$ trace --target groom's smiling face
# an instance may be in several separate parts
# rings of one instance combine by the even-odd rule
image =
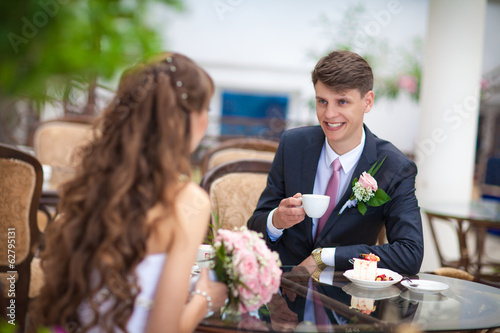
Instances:
[[[362,97],[358,89],[349,89],[342,91],[337,91],[318,81],[315,86],[316,98],[316,111],[318,120],[332,149],[339,155],[343,155],[356,147],[361,142],[364,114],[369,112],[373,104],[374,95],[371,90]]]

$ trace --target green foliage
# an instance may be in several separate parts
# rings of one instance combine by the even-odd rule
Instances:
[[[386,155],[380,163],[379,163],[378,159],[375,164],[371,167],[367,173],[373,176],[375,176],[375,175],[384,162],[387,156]]]
[[[382,205],[387,202],[391,199],[383,189],[378,188],[374,195],[367,203],[367,205],[374,207],[377,207]]]
[[[220,223],[218,215],[214,212],[212,212],[212,218],[210,223],[209,224],[209,228],[207,233],[206,242],[207,244],[214,245],[214,240],[217,233],[217,231],[220,227]]]
[[[366,204],[361,201],[359,201],[358,204],[358,211],[364,216],[367,210]]]
[[[0,322],[0,332],[5,333],[15,333],[17,329],[16,330],[16,326],[8,323],[3,319],[1,319]]]
[[[335,21],[323,13],[318,19],[318,25],[321,29],[321,34],[326,37],[325,39],[330,41],[321,52],[309,52],[310,57],[317,60],[332,50],[346,50],[355,52],[362,56],[370,65],[374,73],[374,90],[376,97],[383,96],[389,99],[396,99],[400,93],[407,93],[414,100],[418,102],[420,94],[422,42],[420,38],[415,38],[406,45],[393,45],[379,34],[373,32],[367,33],[369,24],[378,24],[374,18],[362,4],[353,4],[347,8],[341,19]],[[390,20],[385,27],[379,25],[380,29],[391,29]]]
[[[5,333],[17,333],[18,331],[18,326],[16,325],[9,324],[8,322],[3,319],[0,319],[0,332]],[[51,333],[49,329],[45,328],[41,328],[37,330],[37,333]]]
[[[160,51],[161,38],[154,28],[148,25],[147,14],[148,5],[156,1],[177,10],[182,9],[181,0],[40,0],[0,1],[0,11],[2,15],[0,26],[0,51],[2,57],[0,64],[0,93],[9,96],[24,96],[43,101],[47,99],[49,86],[54,92],[62,89],[69,81],[76,79],[87,83],[97,76],[104,79],[111,78],[124,68],[129,66],[146,55]]]
[[[224,264],[228,261],[229,261],[229,257],[224,244],[220,244],[222,245],[216,250],[215,256],[216,260],[214,260],[215,264],[213,270],[215,271],[218,281],[222,281],[224,282],[229,280],[229,278],[226,272]]]

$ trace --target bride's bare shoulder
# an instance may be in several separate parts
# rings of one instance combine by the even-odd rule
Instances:
[[[197,212],[205,213],[209,212],[210,208],[210,200],[207,192],[197,184],[193,182],[187,182],[179,191],[177,203],[177,207],[182,210],[188,210],[192,213]]]
[[[197,184],[191,181],[185,184],[180,188],[179,193],[179,199],[183,200],[196,200],[202,202],[206,204],[209,204],[209,197],[207,192]]]

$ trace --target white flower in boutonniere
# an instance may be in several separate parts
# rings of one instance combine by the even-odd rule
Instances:
[[[368,171],[361,174],[359,180],[356,177],[353,181],[352,186],[353,193],[348,201],[344,205],[340,211],[339,215],[347,208],[353,207],[357,205],[359,211],[363,216],[367,210],[367,206],[377,207],[387,202],[391,199],[386,193],[385,191],[379,188],[374,176],[385,160],[385,156],[381,162],[377,161]]]

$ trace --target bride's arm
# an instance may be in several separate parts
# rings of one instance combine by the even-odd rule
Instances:
[[[167,256],[157,288],[154,305],[150,315],[147,327],[147,332],[192,332],[207,313],[208,305],[207,298],[201,295],[194,295],[187,304],[191,268],[195,261],[197,249],[202,242],[206,235],[210,214],[210,202],[206,193],[195,184],[190,183],[180,191],[177,202],[177,217],[176,228],[172,233],[170,247],[167,251]],[[209,281],[206,272],[200,278],[196,288],[206,292],[211,297],[214,308],[220,307],[227,296],[227,288],[222,284]]]

